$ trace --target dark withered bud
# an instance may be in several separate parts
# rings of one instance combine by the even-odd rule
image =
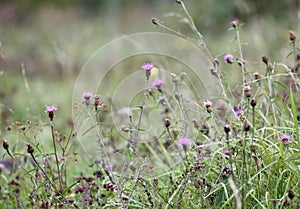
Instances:
[[[224,129],[224,130],[227,135],[230,131],[230,126],[227,124],[225,124]]]
[[[12,127],[12,125],[8,125],[5,129],[8,131],[11,131]]]
[[[256,100],[254,99],[252,99],[250,103],[250,105],[254,108],[257,104]]]
[[[6,150],[10,149],[9,148],[9,144],[6,138],[3,138],[2,140],[3,148]]]
[[[216,57],[214,60],[214,64],[215,66],[219,66],[219,61]]]
[[[250,131],[250,124],[246,122],[245,122],[243,126],[243,130],[246,132]]]
[[[31,154],[34,152],[34,148],[29,144],[27,144],[27,151],[30,155]]]
[[[23,125],[19,127],[20,130],[25,131],[26,130],[26,126],[24,125]]]
[[[292,189],[288,189],[287,191],[288,195],[288,197],[292,200],[295,196],[295,195]]]
[[[156,18],[152,18],[152,23],[155,25],[159,24],[158,23],[158,19]]]
[[[170,119],[167,117],[165,117],[163,121],[166,128],[168,128],[171,124]]]
[[[254,75],[255,80],[259,80],[261,77],[258,72],[256,72],[252,75]]]
[[[181,4],[183,2],[180,0],[174,0],[177,2],[175,3]]]
[[[295,41],[297,37],[295,33],[293,31],[289,31],[289,37],[290,41]]]
[[[97,111],[98,110],[98,106],[100,103],[100,97],[99,96],[95,96],[94,101],[95,110]]]
[[[263,64],[264,62],[267,66],[269,61],[269,60],[267,56],[265,55],[263,55],[262,58]]]
[[[177,92],[175,92],[174,95],[176,99],[176,100],[180,100],[180,94]]]
[[[156,177],[154,177],[153,182],[154,186],[158,186],[158,178]]]
[[[239,23],[240,22],[236,19],[230,22],[230,23],[233,28],[234,28],[238,27]]]

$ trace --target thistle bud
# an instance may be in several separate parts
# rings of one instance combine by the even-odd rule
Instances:
[[[2,140],[3,148],[6,150],[8,150],[9,146],[9,144],[6,138],[3,138]]]
[[[263,55],[262,58],[263,64],[264,62],[267,66],[269,61],[269,60],[267,56],[265,55]]]
[[[230,131],[230,126],[227,124],[225,124],[224,129],[224,130],[227,135]]]
[[[254,108],[257,104],[256,100],[254,99],[252,99],[250,103],[250,105]]]
[[[293,31],[289,31],[289,37],[290,41],[295,41],[297,37],[295,33]]]
[[[27,144],[27,151],[30,155],[31,154],[34,152],[34,148],[29,144]]]
[[[158,23],[158,19],[156,18],[152,18],[152,23],[155,25],[159,24]]]

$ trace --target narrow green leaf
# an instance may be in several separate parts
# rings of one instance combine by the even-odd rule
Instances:
[[[290,87],[290,99],[292,111],[293,119],[294,123],[294,127],[296,136],[296,141],[297,139],[298,144],[300,144],[299,137],[299,130],[297,116],[297,109],[295,103],[293,94],[292,89],[292,87]]]

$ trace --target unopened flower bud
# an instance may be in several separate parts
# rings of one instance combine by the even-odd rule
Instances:
[[[34,148],[29,144],[27,144],[27,151],[30,155],[31,154],[34,152]]]
[[[159,24],[158,23],[158,19],[156,18],[152,18],[152,23],[155,25]]]
[[[254,108],[255,107],[257,103],[255,99],[252,99],[250,103],[250,105]]]
[[[239,23],[240,22],[236,19],[230,22],[230,23],[233,28],[234,28],[238,27]]]
[[[255,80],[259,80],[261,77],[258,72],[256,72],[252,75],[254,75]]]
[[[9,146],[9,144],[6,138],[3,138],[2,140],[3,148],[6,150],[8,150]]]
[[[245,121],[243,128],[244,131],[246,132],[250,131],[250,124],[246,122]]]
[[[168,128],[171,124],[170,119],[167,117],[165,117],[163,121],[166,128]]]
[[[262,58],[263,64],[264,62],[267,66],[269,61],[269,60],[267,56],[265,55],[263,55]]]
[[[225,124],[224,129],[224,130],[227,135],[230,131],[230,126],[227,124]]]
[[[289,37],[290,41],[295,41],[297,37],[295,33],[293,31],[289,31]]]

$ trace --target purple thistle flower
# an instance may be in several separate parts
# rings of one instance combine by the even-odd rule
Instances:
[[[243,110],[240,108],[236,108],[234,111],[236,116],[239,117],[243,114]]]
[[[90,98],[94,96],[93,95],[91,92],[86,92],[84,93],[83,93],[82,97],[83,97],[85,104],[88,105],[90,104]]]
[[[3,149],[4,148],[6,150],[8,150],[9,146],[8,142],[6,138],[2,138]]]
[[[57,109],[57,107],[53,105],[49,105],[51,106],[46,106],[46,111],[45,111],[48,115],[51,121],[53,121],[54,115],[54,113]]]
[[[82,94],[83,99],[87,100],[91,100],[89,99],[94,95],[90,92],[85,92],[84,94],[83,92],[83,96]]]
[[[234,56],[232,54],[228,54],[224,56],[224,61],[228,64],[232,64],[233,62]]]
[[[153,88],[154,87],[160,88],[164,83],[164,81],[162,80],[155,80],[152,84]]]
[[[206,99],[203,101],[203,105],[207,108],[211,107],[212,106],[212,102],[210,100]]]
[[[187,147],[192,145],[192,143],[189,137],[182,137],[178,139],[178,143],[184,146],[188,146]]]
[[[140,67],[144,70],[147,71],[152,71],[150,70],[154,67],[152,63],[145,63]]]
[[[279,141],[285,144],[288,144],[291,140],[291,135],[287,134],[282,134],[279,139]]]
[[[222,151],[224,152],[224,155],[230,156],[230,152],[231,151],[227,150]]]
[[[237,133],[237,138],[239,139],[243,138],[243,136],[240,132],[238,135]]]
[[[57,107],[53,105],[49,105],[51,106],[46,106],[46,111],[44,112],[48,113],[53,112],[57,110]]]

